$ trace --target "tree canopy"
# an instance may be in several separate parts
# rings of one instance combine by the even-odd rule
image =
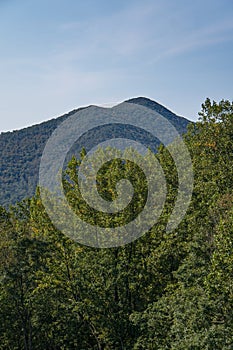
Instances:
[[[175,166],[167,149],[161,145],[156,156],[163,168],[166,177],[168,192],[164,209],[159,219],[149,232],[135,241],[124,246],[106,249],[91,248],[73,241],[54,227],[44,209],[38,188],[36,195],[7,210],[0,208],[0,349],[5,350],[88,350],[144,349],[149,350],[231,350],[233,346],[233,149],[233,103],[223,100],[218,103],[206,100],[202,107],[199,121],[190,127],[184,139],[191,155],[194,169],[194,187],[192,199],[186,215],[178,227],[172,232],[166,232],[166,224],[173,206],[177,188],[177,176]],[[114,185],[119,179],[112,167],[121,166],[124,177],[131,176],[137,188],[138,181],[145,181],[144,177],[135,175],[137,169],[128,164],[115,163],[98,175],[103,196],[111,200],[115,196]],[[80,163],[73,157],[64,176],[64,185],[68,199],[76,211],[83,209],[75,179],[75,169]],[[139,185],[135,204],[146,194],[145,188]],[[128,219],[137,213],[134,204],[127,210]],[[108,183],[111,174],[115,181]]]

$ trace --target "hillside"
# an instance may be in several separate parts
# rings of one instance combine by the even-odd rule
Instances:
[[[35,192],[38,181],[38,176],[40,160],[41,156],[47,140],[60,123],[79,110],[75,109],[69,113],[55,119],[52,119],[46,122],[16,131],[4,133],[0,134],[0,182],[1,186],[0,199],[0,205],[5,206],[16,203],[27,197],[31,197]],[[80,141],[79,145],[75,145],[76,148],[70,151],[76,154],[84,145],[87,150],[93,142],[94,136],[96,144],[110,134],[115,137],[123,135],[133,139],[138,139],[148,145],[155,151],[158,143],[147,134],[138,134],[138,131],[129,127],[123,129],[119,126],[110,127],[106,127],[103,134],[98,133],[98,138],[91,132],[84,136]],[[156,102],[146,98],[138,97],[125,102],[141,105],[156,111],[169,120],[176,128],[178,132],[182,134],[186,132],[186,128],[189,122],[188,120],[175,114]]]
[[[120,228],[140,214],[147,197],[148,181],[137,166],[133,167],[131,163],[113,162],[102,168],[97,179],[99,191],[109,202],[116,197],[116,183],[121,179],[128,179],[134,188],[134,196],[130,204],[117,218],[112,214],[110,218],[92,207],[84,206],[76,173],[78,161],[73,157],[67,169],[68,181],[63,182],[68,201],[81,220],[91,224],[96,230],[88,232],[64,214],[62,205],[54,207],[62,223],[61,230],[51,221],[39,191],[31,198],[7,210],[0,208],[0,350],[7,350],[119,350],[233,350],[233,150],[233,102],[223,100],[218,104],[207,99],[200,113],[200,120],[190,127],[184,138],[192,160],[194,179],[192,197],[185,215],[173,231],[168,232],[166,228],[174,207],[177,190],[177,169],[166,147],[160,147],[154,158],[158,160],[166,176],[167,191],[164,209],[148,231],[132,242],[102,250],[94,246],[87,246],[78,239],[80,232],[93,233],[93,239],[97,236],[99,227],[112,228],[113,220]],[[75,236],[69,236],[70,227],[74,228]],[[109,241],[115,235],[109,231]]]

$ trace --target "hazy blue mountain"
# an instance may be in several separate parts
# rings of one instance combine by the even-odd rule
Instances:
[[[38,175],[41,156],[47,140],[55,129],[67,118],[81,109],[77,109],[56,119],[52,119],[46,122],[16,131],[3,133],[0,134],[0,184],[1,188],[0,197],[0,205],[7,206],[10,204],[14,204],[19,201],[34,194],[38,181]],[[116,125],[103,127],[98,135],[93,131],[86,134],[72,147],[67,157],[67,162],[73,154],[77,155],[81,147],[85,147],[87,150],[102,141],[108,137],[126,137],[140,141],[155,150],[159,143],[158,140],[154,140],[149,134],[142,132],[136,128],[132,128],[127,126]],[[187,126],[190,122],[186,119],[175,114],[163,106],[152,100],[142,97],[130,99],[126,102],[144,106],[158,112],[170,121],[175,127],[180,134],[185,133]]]

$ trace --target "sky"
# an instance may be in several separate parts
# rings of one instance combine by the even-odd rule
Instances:
[[[207,97],[216,101],[223,99],[233,100],[233,0],[142,0],[110,0],[84,0],[0,0],[0,132],[20,129],[61,115],[78,107],[94,104],[107,106],[138,96],[145,96],[162,104],[177,114],[192,120],[197,120],[201,105]]]

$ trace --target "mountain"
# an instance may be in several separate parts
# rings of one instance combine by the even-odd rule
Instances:
[[[62,122],[83,108],[79,108],[72,111],[62,116],[34,126],[11,132],[5,132],[0,134],[0,184],[1,188],[0,195],[0,205],[6,207],[33,195],[37,186],[40,161],[45,145],[52,133]],[[79,144],[74,145],[67,156],[67,161],[74,153],[76,156],[83,145],[88,150],[93,144],[93,140],[97,144],[106,138],[106,136],[123,137],[127,135],[128,138],[136,139],[146,144],[155,150],[158,145],[158,142],[145,133],[140,132],[137,128],[124,127],[124,131],[120,125],[109,128],[107,125],[105,129],[98,133],[98,137],[91,131],[79,139]],[[127,102],[144,106],[159,113],[169,120],[174,125],[178,132],[182,134],[186,132],[187,126],[190,122],[186,119],[175,114],[163,106],[154,101],[144,97],[139,97],[124,101]]]

